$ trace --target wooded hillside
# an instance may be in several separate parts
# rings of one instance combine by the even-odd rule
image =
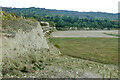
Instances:
[[[118,21],[117,23],[118,15],[116,14],[111,13],[95,12],[81,12],[75,11],[59,10],[52,9],[38,8],[33,8],[35,7],[27,8],[5,8],[4,6],[3,10],[12,14],[14,14],[14,13],[20,16],[25,16],[26,18],[31,17],[32,17],[39,21],[46,21],[50,23],[50,26],[56,26],[58,30],[62,30],[75,29],[91,29],[89,30],[96,29],[94,30],[99,29],[109,29],[107,30],[114,29],[118,29]],[[73,28],[70,28],[71,27]]]

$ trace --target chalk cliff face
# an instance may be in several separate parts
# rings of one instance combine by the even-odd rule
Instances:
[[[7,52],[8,53],[15,48],[22,51],[25,51],[31,48],[41,49],[42,48],[49,48],[47,44],[46,39],[44,36],[42,29],[39,23],[37,21],[37,26],[36,24],[37,27],[32,29],[31,31],[27,32],[22,31],[21,28],[16,34],[15,32],[15,36],[11,38],[12,37],[3,37],[3,47],[6,47],[4,48],[3,48],[3,52],[4,54],[6,50]],[[6,42],[6,45],[4,45],[4,42]]]
[[[34,66],[30,66],[35,62],[36,62],[41,59],[40,56],[41,58],[40,54],[50,54],[49,49],[49,47],[45,36],[45,32],[44,34],[41,26],[39,22],[38,21],[34,21],[22,19],[21,19],[17,21],[10,21],[12,20],[4,21],[2,26],[3,28],[3,32],[1,38],[2,36],[2,60],[4,64],[3,65],[3,69],[2,73],[3,73],[5,77],[7,73],[8,74],[12,74],[11,73],[15,72],[19,73],[23,74],[22,73],[21,69],[24,69],[24,67],[27,67],[27,72],[28,72],[32,73],[30,72],[35,71],[31,68]],[[14,70],[11,72],[10,68],[11,68]],[[8,67],[9,65],[9,69]]]
[[[20,50],[21,53],[25,53],[23,52],[27,51],[32,48],[33,49],[38,49],[45,48],[49,49],[49,47],[46,41],[46,37],[45,39],[44,34],[40,24],[38,23],[40,22],[33,22],[37,24],[34,26],[33,27],[30,31],[26,32],[20,29],[14,34],[16,36],[12,37],[8,37],[4,36],[3,39],[3,46],[2,44],[3,48],[3,51],[2,49],[3,53],[4,54],[8,54],[13,53],[14,49],[16,51],[17,49],[18,53]],[[10,27],[12,27],[11,24]],[[11,34],[6,34],[9,35]]]

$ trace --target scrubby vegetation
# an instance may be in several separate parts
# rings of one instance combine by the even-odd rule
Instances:
[[[46,21],[50,23],[50,26],[56,26],[58,30],[67,30],[71,29],[75,30],[74,29],[78,30],[80,29],[87,30],[85,29],[89,30],[108,29],[106,30],[114,29],[118,29],[118,25],[117,18],[118,18],[117,14],[108,13],[96,12],[83,12],[71,11],[59,10],[55,10],[40,8],[36,8],[33,7],[29,8],[3,8],[3,10],[8,12],[10,13],[14,13],[14,11],[17,15],[22,16],[20,15],[27,17],[25,18],[32,17],[39,21]]]
[[[118,36],[116,37],[120,36],[117,34],[107,33],[103,33],[105,34],[113,36]]]
[[[54,46],[60,49],[60,46],[58,44],[54,44]]]
[[[32,26],[36,26],[36,23],[33,22],[36,21],[34,18],[27,18],[27,20],[25,19],[23,19],[19,16],[15,14],[17,13],[13,13],[11,14],[7,12],[3,11],[2,24],[2,32],[4,33],[8,33],[4,35],[8,36],[6,37],[11,37],[9,36],[14,37],[15,35],[14,34],[20,29],[21,29],[26,32],[27,32],[33,29],[34,28],[36,28]],[[10,35],[7,35],[8,34]]]
[[[19,16],[18,16],[14,13],[11,14],[7,12],[3,11],[2,12],[3,14],[2,19],[3,21],[10,20],[18,20],[15,18],[19,18]]]
[[[5,58],[7,59],[3,59],[4,61],[2,62],[4,62],[2,71],[3,77],[11,77],[13,75],[15,77],[19,76],[20,77],[24,77],[25,76],[24,73],[29,74],[35,72],[37,70],[44,70],[46,64],[48,64],[47,60],[42,58],[43,56],[43,54],[41,53],[39,53],[39,51],[34,49],[30,49],[32,50],[28,51],[22,55],[20,57],[20,54],[17,54],[16,60],[11,59],[7,57]],[[4,55],[3,57],[5,57]],[[43,61],[44,59],[44,63]]]

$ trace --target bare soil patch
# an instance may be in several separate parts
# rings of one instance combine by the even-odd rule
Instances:
[[[110,37],[117,38],[116,36],[108,35],[103,33],[109,33],[114,34],[112,33],[117,34],[118,34],[118,30],[104,30],[102,31],[60,31],[54,32],[52,33],[53,37]]]

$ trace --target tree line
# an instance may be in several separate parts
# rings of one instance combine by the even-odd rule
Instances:
[[[49,22],[51,27],[55,27],[59,30],[63,30],[76,29],[87,29],[91,30],[96,29],[94,30],[103,29],[101,30],[106,29],[108,30],[113,29],[118,29],[118,23],[117,19],[114,19],[115,15],[114,17],[114,14],[108,14],[96,12],[97,13],[93,12],[95,13],[91,12],[91,13],[89,11],[89,15],[87,12],[86,15],[87,13],[87,18],[86,16],[80,17],[80,15],[83,16],[80,13],[72,11],[71,12],[69,11],[64,11],[50,10],[42,8],[37,8],[31,7],[33,8],[8,8],[2,9],[10,13],[17,13],[15,14],[21,16],[21,15],[26,17],[27,18],[34,18],[39,21],[45,21]],[[91,17],[90,14],[94,14]],[[66,14],[67,12],[68,14],[68,15]],[[98,16],[98,18],[95,17]],[[111,19],[109,19],[110,16]],[[53,15],[52,13],[53,11]],[[101,19],[100,17],[101,15]],[[106,16],[107,18],[105,18]],[[76,15],[78,16],[75,16]]]

